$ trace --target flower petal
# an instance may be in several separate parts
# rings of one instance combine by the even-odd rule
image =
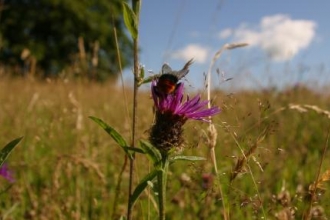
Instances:
[[[10,182],[14,182],[15,181],[12,175],[12,173],[8,168],[7,164],[6,163],[4,164],[0,167],[0,175],[2,176]]]
[[[207,108],[208,100],[201,101],[201,96],[197,95],[191,99],[187,96],[186,100],[183,99],[184,83],[179,83],[176,89],[173,93],[169,94],[161,94],[157,93],[156,89],[157,85],[157,81],[155,79],[151,84],[152,94],[154,101],[156,109],[161,113],[168,113],[179,116],[179,118],[193,119],[196,120],[208,121],[206,118],[214,115],[220,112],[220,109],[217,107]]]

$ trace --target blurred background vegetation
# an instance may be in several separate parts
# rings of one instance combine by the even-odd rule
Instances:
[[[0,219],[117,219],[126,213],[129,168],[123,168],[125,155],[112,139],[87,116],[94,116],[101,118],[116,129],[129,141],[131,134],[131,95],[131,88],[120,89],[90,81],[101,81],[117,77],[120,70],[117,49],[118,45],[123,69],[132,63],[132,44],[124,28],[121,12],[121,0],[0,0],[0,77],[4,76],[0,81],[0,146],[20,136],[24,138],[8,159],[8,166],[13,171],[16,181],[13,185],[0,179]],[[184,154],[206,157],[206,161],[195,163],[177,163],[170,167],[168,191],[168,219],[219,219],[224,209],[220,199],[226,199],[230,219],[302,219],[312,202],[313,219],[326,219],[330,214],[329,197],[329,178],[322,181],[322,188],[318,189],[315,198],[311,198],[311,186],[316,181],[318,168],[322,174],[330,172],[330,160],[324,160],[320,166],[322,155],[329,159],[329,151],[324,152],[330,123],[330,97],[327,89],[317,92],[299,84],[279,90],[272,88],[231,92],[225,91],[212,91],[212,104],[220,107],[222,112],[213,119],[218,132],[216,155],[224,193],[221,198],[207,147],[207,123],[187,123],[184,133],[186,144]],[[140,91],[138,95],[137,124],[137,139],[148,139],[148,132],[153,122],[152,100],[148,91]],[[152,191],[149,187],[139,200],[134,211],[134,219],[155,219],[158,215]],[[135,186],[152,166],[144,157],[137,155]],[[116,190],[120,169],[124,169],[120,190]],[[21,76],[49,80],[42,82],[38,80],[27,80],[12,76]],[[237,165],[244,155],[248,155],[241,167]],[[63,80],[68,78],[83,78],[87,81]]]
[[[101,118],[121,133],[126,140],[130,139],[131,125],[131,96],[124,102],[124,93],[131,94],[132,90],[128,89],[124,91],[97,83],[62,82],[61,80],[43,82],[20,79],[0,80],[0,144],[2,145],[19,136],[25,137],[10,156],[8,166],[13,172],[16,182],[12,185],[4,179],[0,179],[0,216],[5,219],[117,219],[126,213],[128,178],[129,168],[124,169],[123,179],[120,192],[115,189],[125,160],[125,154],[115,142],[87,116],[93,116]],[[310,187],[316,179],[328,133],[330,121],[330,97],[323,94],[316,93],[303,87],[296,87],[285,90],[243,91],[233,94],[220,91],[213,92],[213,105],[221,106],[222,112],[213,119],[218,133],[216,155],[224,194],[230,214],[230,219],[275,219],[301,219],[308,208],[311,200]],[[170,166],[168,190],[168,219],[219,219],[223,212],[222,203],[209,154],[206,135],[208,124],[200,122],[190,122],[185,125],[184,136],[186,141],[184,155],[199,155],[208,160],[194,163],[178,162]],[[153,122],[152,100],[149,92],[142,92],[138,94],[137,127],[137,139],[148,139],[148,132]],[[314,219],[326,219],[330,214],[329,200],[330,196],[329,182],[325,180],[313,201]],[[138,201],[134,213],[134,219],[157,218],[157,205],[149,187]],[[135,185],[146,175],[153,166],[145,157],[137,155]],[[321,175],[330,169],[330,161],[325,159],[321,168]],[[242,149],[247,156],[247,160],[238,168],[237,163],[242,157]],[[113,207],[114,202],[118,205],[114,211]],[[328,150],[324,158],[329,158]]]
[[[69,0],[0,0],[0,7],[0,75],[6,74],[30,76],[43,78],[48,77],[82,77],[90,79],[103,81],[108,78],[116,78],[120,70],[117,51],[119,51],[123,68],[131,64],[132,60],[132,43],[125,31],[123,21],[121,14],[121,7],[122,0],[95,0],[91,1],[87,0]],[[118,44],[116,42],[117,36]]]

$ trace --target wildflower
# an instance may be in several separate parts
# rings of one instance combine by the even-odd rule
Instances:
[[[10,182],[14,182],[14,179],[11,172],[8,168],[7,164],[3,164],[0,168],[0,176],[2,176]]]
[[[156,112],[155,124],[152,126],[150,134],[150,142],[163,153],[167,154],[171,149],[179,150],[181,149],[184,141],[182,135],[183,131],[182,127],[188,119],[200,120],[202,121],[209,122],[207,118],[221,112],[218,107],[207,108],[208,101],[202,101],[199,94],[190,100],[189,95],[184,102],[184,83],[178,83],[174,92],[169,94],[160,93],[157,87],[158,80],[154,80],[151,84],[151,90]]]
[[[211,188],[213,184],[213,180],[214,178],[212,174],[204,173],[202,176],[202,188],[205,190],[211,189]]]

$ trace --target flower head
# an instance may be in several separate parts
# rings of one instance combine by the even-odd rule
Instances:
[[[151,143],[159,149],[162,153],[166,153],[173,148],[178,148],[180,149],[183,143],[183,139],[182,135],[183,131],[182,127],[187,120],[190,119],[199,120],[209,122],[208,117],[213,116],[221,111],[218,107],[207,108],[208,101],[202,101],[200,95],[198,95],[191,99],[187,96],[186,100],[184,100],[184,83],[178,83],[174,92],[169,94],[161,93],[157,88],[158,81],[154,80],[151,84],[151,90],[156,112],[156,117],[155,124],[151,127],[150,139]]]
[[[3,164],[0,168],[0,175],[2,176],[10,182],[14,182],[14,179],[11,172],[8,168],[7,164]]]

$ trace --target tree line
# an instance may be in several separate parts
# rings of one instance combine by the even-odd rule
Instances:
[[[118,52],[119,50],[121,65],[123,68],[131,64],[132,60],[132,42],[125,31],[125,28],[122,16],[122,2],[127,0],[0,0],[0,66],[7,73],[26,76],[27,75],[35,77],[58,77],[62,76],[85,77],[95,80],[104,80],[110,77],[116,77],[119,72],[119,63]]]

